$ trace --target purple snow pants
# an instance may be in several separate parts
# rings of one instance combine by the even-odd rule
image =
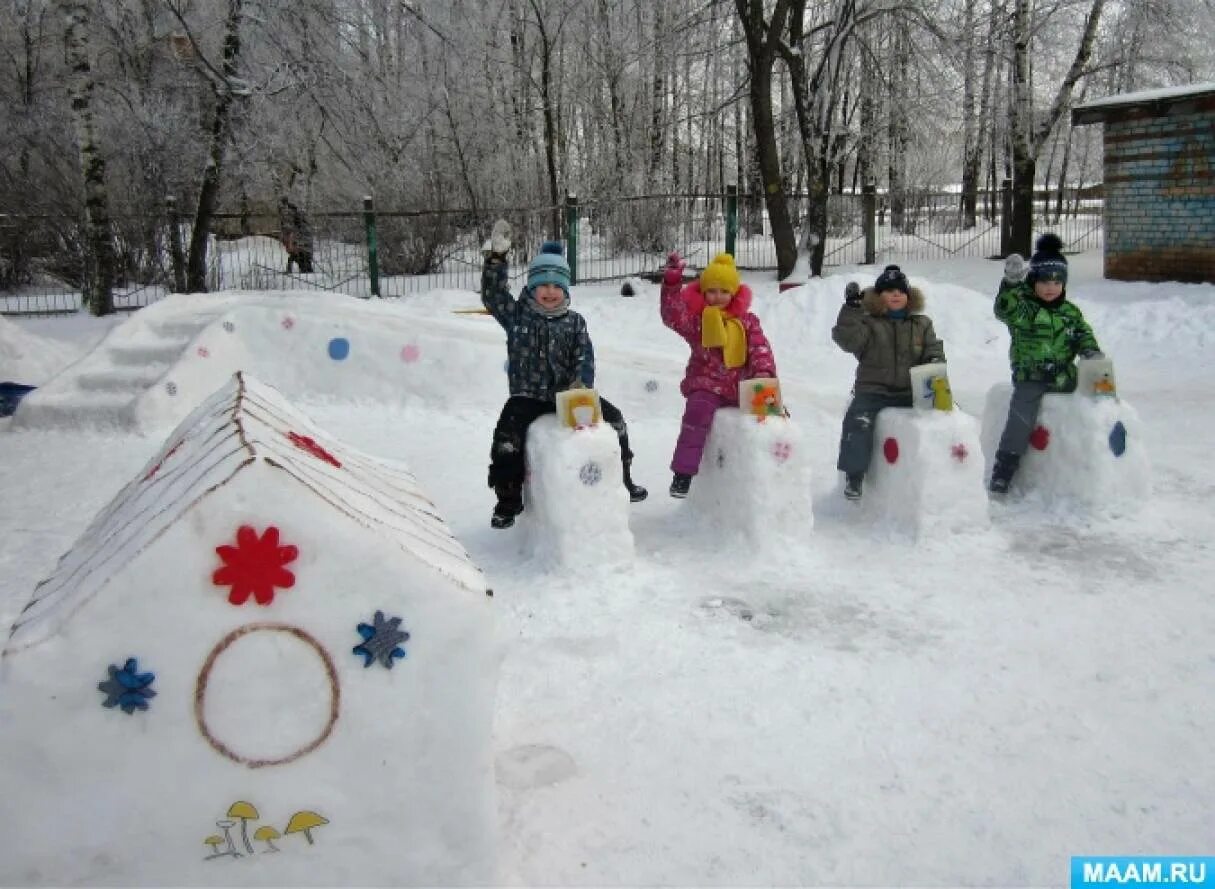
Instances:
[[[687,397],[685,410],[671,465],[672,472],[689,475],[696,475],[698,471],[714,415],[719,408],[733,403],[727,399],[714,393],[705,391],[694,391]]]

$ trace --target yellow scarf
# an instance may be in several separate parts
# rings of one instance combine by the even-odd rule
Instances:
[[[743,366],[747,360],[747,347],[745,329],[739,319],[726,315],[720,307],[706,306],[702,314],[702,345],[706,347],[721,347],[723,351],[723,359],[727,368],[735,368]]]

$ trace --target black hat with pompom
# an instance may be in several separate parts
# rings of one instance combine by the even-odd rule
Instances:
[[[1029,262],[1028,280],[1032,283],[1040,281],[1056,281],[1065,285],[1068,277],[1068,263],[1062,253],[1063,243],[1057,235],[1050,233],[1040,236],[1035,245],[1035,251]]]
[[[909,295],[910,287],[908,279],[899,266],[888,264],[875,281],[874,290],[879,294],[888,290],[897,290]]]

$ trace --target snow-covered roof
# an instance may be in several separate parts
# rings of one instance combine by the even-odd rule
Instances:
[[[1110,112],[1138,106],[1151,106],[1162,112],[1172,105],[1210,95],[1215,95],[1215,82],[1203,83],[1141,91],[1115,95],[1089,101],[1073,109],[1072,114],[1072,125],[1080,125],[1102,122],[1114,115]]]
[[[29,602],[15,620],[5,654],[49,638],[84,603],[103,588],[114,572],[152,544],[186,513],[245,470],[279,470],[308,497],[316,497],[368,531],[383,536],[452,581],[475,593],[486,592],[486,580],[408,471],[382,463],[340,443],[316,427],[275,390],[238,372],[176,428],[160,451],[96,518],[48,578],[39,584]]]

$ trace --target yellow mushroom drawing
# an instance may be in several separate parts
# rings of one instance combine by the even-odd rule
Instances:
[[[207,857],[214,857],[219,855],[219,845],[224,842],[223,838],[218,835],[211,835],[204,839],[204,844],[212,846],[212,856]]]
[[[255,820],[260,817],[258,811],[252,804],[245,801],[237,801],[231,805],[227,813],[228,818],[239,819],[240,823],[241,837],[248,853],[252,855],[254,851],[249,839],[247,825],[249,820]]]
[[[254,839],[265,842],[268,847],[265,851],[272,852],[279,852],[280,850],[274,845],[273,840],[282,837],[277,829],[269,825],[264,825],[256,830],[254,834]]]
[[[329,823],[327,819],[315,812],[304,810],[292,815],[285,829],[284,834],[289,834],[302,832],[310,845],[315,844],[311,834],[312,829]]]

